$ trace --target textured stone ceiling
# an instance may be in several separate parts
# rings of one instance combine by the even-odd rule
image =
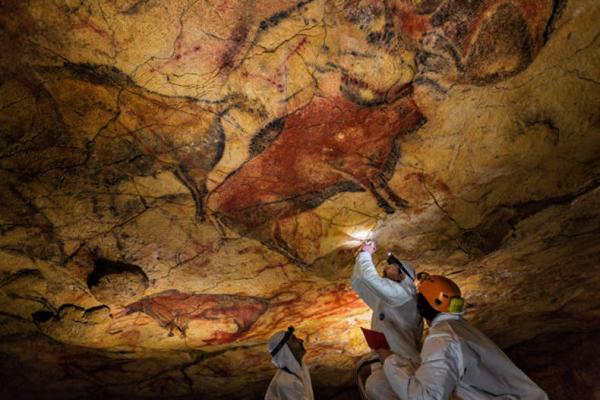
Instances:
[[[272,332],[293,324],[305,339],[316,391],[320,398],[352,398],[352,367],[367,350],[357,327],[369,325],[370,312],[348,286],[355,248],[367,236],[379,242],[378,261],[390,250],[422,270],[448,274],[462,286],[468,302],[468,318],[503,347],[554,398],[592,398],[600,394],[597,334],[600,329],[600,24],[600,5],[595,0],[227,1],[93,0],[20,1],[0,0],[0,350],[1,394],[16,397],[131,397],[260,398],[274,372],[264,344]]]

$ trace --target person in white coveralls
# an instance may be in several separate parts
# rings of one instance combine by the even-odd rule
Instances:
[[[306,351],[303,345],[303,341],[295,336],[293,327],[289,327],[287,331],[281,331],[274,334],[268,341],[268,349],[271,355],[273,363],[278,369],[269,386],[265,395],[265,400],[314,400],[312,385],[309,370],[302,360]]]
[[[404,355],[417,365],[420,361],[419,346],[423,329],[422,318],[417,309],[417,292],[414,283],[415,271],[407,262],[402,262],[405,272],[395,265],[388,264],[384,270],[384,278],[379,275],[372,261],[372,256],[376,248],[375,242],[369,241],[362,245],[361,250],[357,256],[351,280],[352,288],[372,310],[371,329],[384,333],[392,352]],[[376,363],[371,366],[372,371],[365,384],[366,395],[371,400],[390,400],[397,399],[384,374],[381,363]]]
[[[405,354],[398,352],[394,355],[385,350],[379,350],[380,359],[384,361],[384,371],[388,381],[397,397],[403,400],[447,400],[453,395],[460,400],[548,400],[547,394],[519,369],[492,341],[462,318],[464,304],[459,287],[450,279],[440,276],[428,276],[417,282],[418,293],[418,309],[429,325],[429,332],[423,344],[420,363],[415,363],[411,353]]]

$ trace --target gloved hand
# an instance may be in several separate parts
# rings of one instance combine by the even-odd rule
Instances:
[[[375,350],[378,355],[381,362],[384,363],[387,358],[393,354],[390,350],[386,349],[377,349]]]
[[[364,243],[361,248],[361,251],[364,251],[372,255],[375,251],[376,250],[376,246],[374,242],[369,240]]]

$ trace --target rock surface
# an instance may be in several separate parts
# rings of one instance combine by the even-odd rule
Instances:
[[[367,351],[358,328],[369,324],[370,312],[349,286],[355,248],[366,237],[378,241],[376,260],[382,262],[389,249],[421,270],[447,274],[460,284],[467,300],[469,320],[501,345],[554,399],[599,397],[596,334],[600,328],[600,57],[600,6],[592,0],[525,0],[269,1],[0,1],[0,261],[0,395],[18,398],[199,397],[209,399],[260,399],[274,371],[264,345],[271,334],[292,324],[305,339],[316,392],[320,398],[352,398],[353,364]]]

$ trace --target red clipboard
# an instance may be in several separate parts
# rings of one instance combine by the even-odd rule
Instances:
[[[361,327],[362,331],[367,343],[370,348],[375,350],[380,349],[385,349],[390,350],[390,347],[386,339],[384,334],[380,332],[368,329],[363,328]]]

